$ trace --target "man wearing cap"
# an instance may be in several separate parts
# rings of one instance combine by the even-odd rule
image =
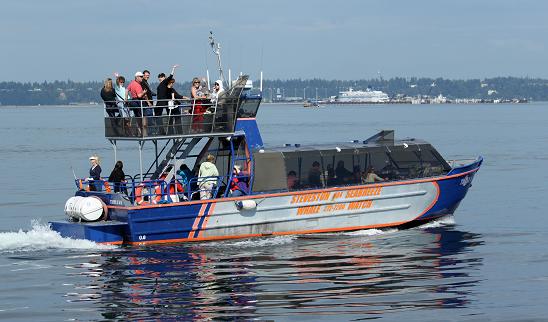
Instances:
[[[128,102],[128,94],[131,98],[130,102],[130,106],[134,108],[132,109],[136,117],[140,117],[142,116],[140,108],[135,108],[136,107],[141,107],[139,100],[146,99],[146,90],[141,85],[143,78],[144,74],[141,72],[135,72],[135,79],[128,85],[125,98]]]
[[[101,191],[102,184],[100,175],[102,170],[99,164],[100,164],[100,159],[98,155],[95,154],[89,157],[89,158],[91,165],[91,167],[89,171],[89,178],[87,179],[89,183],[89,190],[92,191]]]

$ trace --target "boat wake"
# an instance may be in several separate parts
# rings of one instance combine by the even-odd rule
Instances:
[[[454,216],[450,215],[450,216],[441,217],[441,218],[434,220],[423,225],[418,226],[417,229],[423,229],[436,228],[448,226],[456,224]]]
[[[240,248],[257,247],[265,247],[282,245],[291,243],[295,241],[298,237],[294,235],[290,235],[286,236],[281,236],[261,238],[255,238],[240,240],[235,240],[203,243],[203,247],[212,247],[216,248],[223,247],[236,247]]]
[[[53,231],[48,224],[43,224],[33,219],[32,223],[32,229],[28,231],[19,230],[18,232],[6,232],[0,233],[0,253],[30,252],[51,249],[75,249],[100,250],[115,249],[115,246],[98,244],[91,241],[78,239],[64,238],[60,236],[58,232]]]

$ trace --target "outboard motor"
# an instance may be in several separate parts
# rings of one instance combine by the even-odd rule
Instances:
[[[81,220],[90,222],[99,220],[107,213],[108,209],[102,200],[98,198],[94,197],[87,197],[75,196],[68,199],[65,205],[64,211],[67,216],[77,221],[81,221]]]

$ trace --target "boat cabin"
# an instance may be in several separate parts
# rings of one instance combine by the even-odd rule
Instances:
[[[283,147],[270,149],[264,149],[254,154],[254,170],[253,193],[261,193],[310,189],[317,189],[349,185],[367,184],[366,179],[367,170],[371,170],[386,181],[394,181],[407,180],[442,175],[450,171],[451,167],[432,145],[426,142],[414,139],[410,139],[398,141],[393,140],[393,131],[382,131],[375,136],[362,142],[357,141],[336,145],[287,145]]]

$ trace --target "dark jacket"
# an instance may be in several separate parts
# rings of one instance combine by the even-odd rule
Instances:
[[[152,92],[148,83],[144,78],[141,83],[142,88],[147,90],[146,94],[145,94],[148,100],[152,100],[152,97],[157,95],[155,94],[157,93]]]
[[[171,99],[171,92],[169,88],[167,86],[169,82],[173,77],[173,75],[170,75],[167,77],[158,85],[157,90],[157,101],[158,99],[156,106],[167,106],[168,104],[167,100]]]
[[[111,91],[106,91],[104,87],[103,87],[100,92],[101,98],[107,103],[105,103],[107,107],[112,107],[116,106],[116,94],[113,88]]]
[[[116,183],[122,182],[125,178],[125,174],[122,169],[118,168],[115,167],[112,171],[108,179],[109,182],[118,182]]]

